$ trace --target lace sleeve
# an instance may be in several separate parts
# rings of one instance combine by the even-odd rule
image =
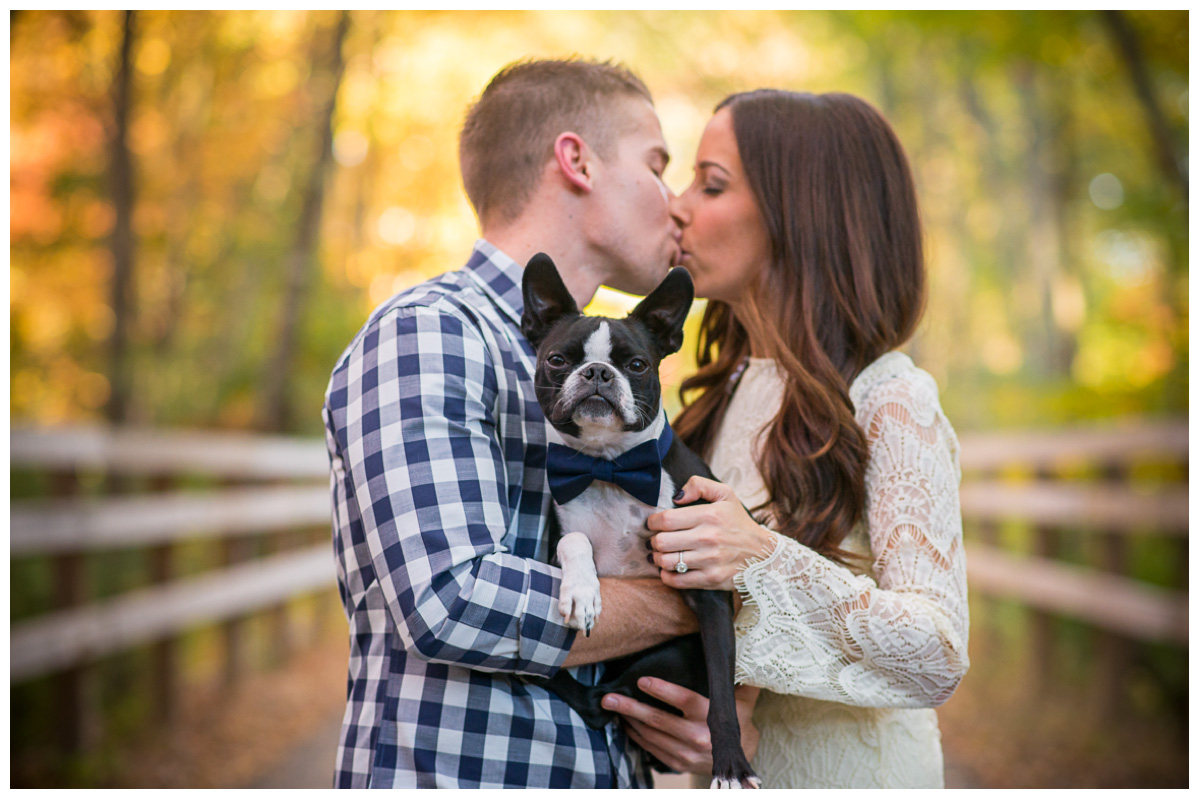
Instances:
[[[866,520],[875,578],[856,574],[782,535],[770,556],[747,567],[735,581],[747,604],[738,618],[737,680],[778,692],[871,707],[926,707],[939,705],[949,698],[967,670],[968,609],[958,486],[960,476],[956,437],[937,404],[936,389],[902,378],[886,381],[872,391],[858,410],[869,444]]]

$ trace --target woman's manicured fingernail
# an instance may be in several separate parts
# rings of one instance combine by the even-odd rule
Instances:
[[[685,493],[683,488],[679,488],[673,496],[673,500],[676,502],[680,501],[684,496]]]
[[[651,554],[647,554],[646,559],[647,563],[649,563],[653,564],[654,562],[654,558],[652,552]]]

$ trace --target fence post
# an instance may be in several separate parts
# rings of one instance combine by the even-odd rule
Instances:
[[[152,715],[155,722],[161,725],[169,724],[174,718],[177,706],[179,670],[178,657],[178,637],[169,636],[152,645]],[[161,585],[170,582],[174,576],[173,546],[169,543],[152,546],[149,550],[150,570],[150,584]],[[159,493],[167,492],[174,483],[169,476],[158,476],[151,480],[152,490]]]
[[[1000,616],[997,603],[980,594],[976,594],[976,609],[982,612],[982,618],[978,621],[971,619],[971,640],[975,642],[977,657],[980,663],[985,662],[994,655],[1005,650],[998,622]],[[976,522],[976,532],[980,544],[994,548],[998,543],[998,524],[994,519],[988,518]]]
[[[78,664],[62,671],[54,678],[56,715],[58,723],[60,745],[65,753],[81,753],[95,750],[103,735],[98,677],[91,664]],[[58,611],[86,604],[90,592],[84,552],[72,552],[54,556],[52,562],[54,592],[53,597],[54,606]],[[51,473],[51,495],[56,498],[69,498],[78,495],[78,479],[76,473],[72,470]]]
[[[271,644],[271,658],[277,664],[285,663],[292,654],[294,647],[294,640],[288,604],[286,600],[270,610]],[[294,538],[290,531],[280,531],[268,537],[268,544],[269,552],[274,554],[285,552],[290,549]]]
[[[226,689],[233,688],[239,680],[244,669],[246,660],[245,645],[245,625],[248,615],[241,615],[228,620],[223,626],[223,636],[225,644],[225,657],[223,675],[223,684]],[[246,536],[228,539],[222,540],[222,562],[224,566],[231,566],[248,560],[253,557],[254,542]]]
[[[1030,616],[1031,624],[1029,674],[1028,686],[1035,697],[1045,690],[1050,683],[1053,661],[1055,620],[1052,615],[1041,610],[1033,609]],[[1039,558],[1054,559],[1058,552],[1058,532],[1049,527],[1038,525],[1033,529],[1033,554]],[[1050,470],[1045,467],[1037,467],[1035,478],[1040,481],[1051,478]]]
[[[1097,630],[1096,635],[1097,662],[1098,672],[1093,685],[1097,695],[1094,704],[1095,712],[1100,720],[1111,720],[1117,716],[1124,706],[1124,681],[1133,660],[1135,645],[1123,636],[1109,631]],[[1128,545],[1126,537],[1119,531],[1105,531],[1099,534],[1101,550],[1100,567],[1113,574],[1124,576],[1128,574]],[[1127,481],[1128,475],[1119,463],[1111,463],[1103,466],[1103,479],[1112,486]]]

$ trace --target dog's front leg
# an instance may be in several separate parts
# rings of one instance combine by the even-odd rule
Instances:
[[[601,612],[601,600],[600,589],[590,540],[582,532],[571,532],[563,536],[558,543],[557,555],[563,571],[560,589],[559,609],[569,627],[582,631],[588,636]]]

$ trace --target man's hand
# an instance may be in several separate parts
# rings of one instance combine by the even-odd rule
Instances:
[[[707,722],[709,699],[683,687],[656,678],[642,677],[637,684],[642,691],[679,709],[685,715],[681,717],[618,694],[608,694],[602,699],[603,708],[620,713],[632,739],[671,769],[683,773],[712,774],[711,738]],[[760,689],[752,686],[739,686],[734,689],[743,750],[747,758],[752,760],[757,749],[760,734],[751,719]]]

